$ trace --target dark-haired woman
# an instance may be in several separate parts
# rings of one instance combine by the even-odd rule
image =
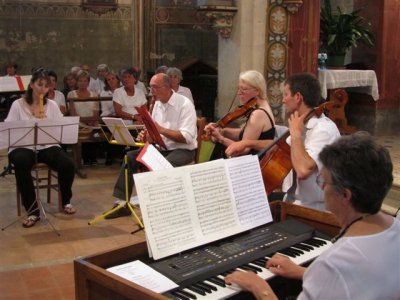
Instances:
[[[55,101],[48,101],[46,96],[49,89],[48,85],[50,80],[47,72],[41,70],[33,74],[26,95],[14,102],[5,121],[36,120],[45,118],[50,119],[58,119],[63,116]],[[31,174],[31,170],[36,160],[33,146],[11,149],[9,153],[10,162],[14,165],[17,185],[21,193],[22,202],[27,213],[28,217],[24,220],[22,225],[26,228],[34,226],[36,222],[40,219],[40,211],[37,203],[35,190]],[[66,214],[73,214],[77,211],[70,203],[72,195],[72,185],[74,178],[74,163],[61,148],[58,144],[37,146],[37,161],[45,163],[54,170],[58,172],[63,207]],[[43,112],[40,103],[40,96],[43,95]]]

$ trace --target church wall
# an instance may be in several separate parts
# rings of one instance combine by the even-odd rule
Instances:
[[[80,1],[3,1],[0,10],[0,67],[9,61],[15,61],[19,66],[18,74],[29,74],[32,67],[42,66],[55,71],[59,77],[59,87],[62,83],[63,74],[73,66],[88,63],[92,69],[92,76],[94,76],[96,64],[107,63],[112,69],[116,70],[133,64],[133,43],[134,27],[132,21],[132,8],[129,1],[123,0],[118,1],[118,8],[114,11],[99,15],[83,9]]]
[[[219,37],[218,50],[218,97],[216,107],[216,115],[222,117],[227,113],[234,97],[236,96],[236,100],[233,105],[234,108],[240,104],[236,95],[237,91],[238,79],[240,72],[253,69],[264,73],[265,41],[266,11],[267,3],[263,0],[245,1],[247,0],[238,0],[236,4],[238,10],[233,20],[233,30],[230,38],[226,39]]]

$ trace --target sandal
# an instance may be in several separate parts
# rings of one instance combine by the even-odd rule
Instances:
[[[75,214],[77,210],[70,204],[68,204],[64,206],[64,213],[70,215]]]
[[[33,227],[36,223],[37,222],[40,220],[40,216],[32,215],[30,215],[26,220],[24,220],[23,224],[22,222],[22,226],[25,228],[28,228]]]

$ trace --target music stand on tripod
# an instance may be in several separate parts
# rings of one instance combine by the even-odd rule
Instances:
[[[91,225],[98,221],[103,219],[107,216],[124,207],[128,207],[140,227],[139,231],[145,227],[142,222],[134,210],[136,207],[130,203],[128,188],[128,159],[127,152],[131,146],[138,147],[142,147],[145,145],[142,143],[135,142],[132,136],[129,131],[129,129],[121,118],[102,117],[102,119],[111,133],[111,138],[106,134],[103,129],[102,129],[105,136],[108,142],[113,145],[123,145],[126,147],[123,162],[124,160],[125,198],[125,202],[120,203],[115,207],[108,211],[96,217],[92,220],[87,223]],[[137,231],[131,232],[133,233]]]
[[[30,120],[23,120],[8,122],[4,122],[0,123],[0,149],[30,148],[34,151],[35,164],[38,164],[38,152],[43,146],[57,144],[72,144],[77,143],[78,133],[79,117],[65,117],[58,119]],[[39,170],[35,168],[36,176],[36,197],[35,201],[24,215],[2,228],[4,230],[15,223],[22,218],[28,215],[34,211],[38,210],[42,213],[43,217],[52,228],[57,235],[60,235],[48,218],[42,202],[40,198],[39,175]],[[32,210],[36,202],[38,207]]]

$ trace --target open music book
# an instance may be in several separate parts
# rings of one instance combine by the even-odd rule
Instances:
[[[146,107],[147,106],[143,106],[139,107],[135,107],[135,108],[141,117],[149,135],[153,141],[155,143],[159,146],[165,150],[167,150],[167,148],[155,124]]]
[[[272,218],[267,197],[264,186],[257,156],[249,155],[230,159],[211,161],[205,163],[158,171],[134,174],[134,178],[145,228],[149,251],[156,260],[171,255],[236,234],[255,227],[271,222]]]

